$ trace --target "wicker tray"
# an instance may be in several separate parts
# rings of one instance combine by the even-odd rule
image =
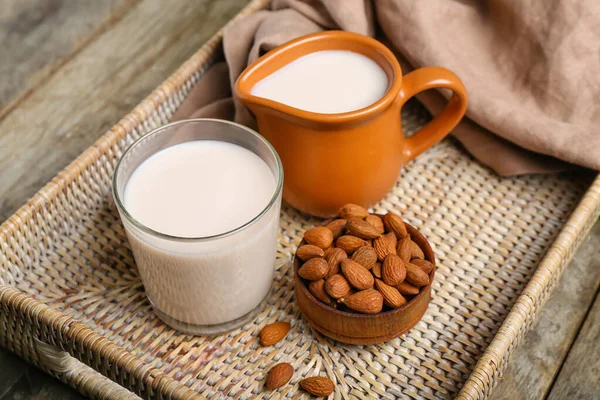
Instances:
[[[147,398],[165,399],[271,397],[261,387],[265,370],[278,361],[292,362],[296,372],[291,384],[275,392],[275,397],[299,397],[298,382],[304,375],[324,374],[337,382],[334,398],[400,397],[405,398],[485,398],[504,369],[510,355],[535,318],[573,254],[600,212],[600,180],[583,174],[521,177],[502,179],[473,160],[453,140],[445,140],[407,166],[393,191],[374,210],[380,212],[394,208],[427,236],[439,261],[431,306],[420,323],[403,337],[375,346],[351,346],[335,343],[310,330],[294,303],[292,270],[289,261],[304,229],[318,221],[283,207],[276,282],[267,305],[254,322],[229,334],[210,338],[182,335],[165,326],[150,310],[122,227],[110,195],[110,178],[119,156],[132,141],[157,126],[167,123],[199,77],[220,55],[220,32],[124,119],[70,165],[0,227],[0,344],[89,396],[102,399]],[[278,320],[289,320],[293,327],[285,342],[263,349],[257,342],[257,333],[266,324]],[[403,110],[404,126],[414,131],[430,118],[414,101]],[[266,0],[253,1],[240,15],[246,15],[265,6]]]

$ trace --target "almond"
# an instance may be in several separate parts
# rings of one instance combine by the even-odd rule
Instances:
[[[399,241],[397,248],[397,253],[404,263],[406,263],[410,262],[411,258],[412,250],[411,241],[409,237],[405,237]]]
[[[347,220],[343,219],[336,219],[327,224],[326,227],[332,231],[334,239],[336,239],[343,234],[346,227]]]
[[[355,293],[349,296],[345,299],[344,304],[351,309],[358,312],[368,314],[375,314],[381,312],[383,305],[383,297],[381,293],[374,289],[367,289]]]
[[[319,247],[309,244],[307,245],[300,246],[297,250],[296,254],[301,260],[306,261],[313,258],[326,256],[324,250]]]
[[[397,246],[397,242],[398,240],[393,232],[390,232],[384,235],[384,236],[389,242],[390,246],[394,248],[394,250]]]
[[[327,258],[335,248],[334,246],[332,246],[328,247],[328,248],[324,250],[324,257]]]
[[[329,378],[319,376],[315,376],[304,379],[299,382],[300,387],[305,391],[315,396],[320,397],[326,397],[330,395],[334,390],[334,384]]]
[[[419,267],[428,275],[429,275],[434,268],[434,265],[430,262],[426,260],[422,259],[412,259],[411,263]]]
[[[375,239],[381,235],[374,226],[367,222],[361,219],[353,218],[348,221],[346,227],[347,233],[360,238],[368,240],[369,239]]]
[[[382,263],[377,261],[371,270],[372,273],[375,277],[380,278],[382,277],[381,272],[382,267]]]
[[[357,237],[349,235],[343,235],[336,240],[336,246],[341,249],[345,251],[349,255],[350,255],[359,248],[367,245],[367,242]]]
[[[424,254],[422,250],[419,246],[418,244],[411,240],[410,242],[411,250],[411,260],[414,259],[423,259],[425,258]]]
[[[400,257],[394,254],[388,254],[384,260],[381,271],[383,281],[389,285],[394,286],[401,282],[405,280],[406,274],[406,270],[403,262]]]
[[[405,264],[406,272],[406,280],[411,284],[418,287],[426,286],[429,282],[429,278],[427,274],[419,267],[411,263]]]
[[[288,363],[280,363],[272,367],[268,374],[266,379],[265,386],[267,390],[274,390],[279,388],[283,386],[291,380],[294,371],[292,366]]]
[[[401,217],[389,211],[383,218],[383,222],[385,227],[388,231],[394,232],[398,240],[405,237],[408,236],[408,232],[404,222]]]
[[[374,283],[374,279],[372,274],[364,267],[360,264],[350,259],[344,259],[341,264],[342,273],[350,284],[357,289],[362,290],[367,289],[372,287]]]
[[[373,247],[376,253],[379,260],[383,261],[388,254],[396,254],[396,248],[391,245],[390,240],[384,235],[374,240]]]
[[[333,235],[332,231],[325,227],[314,227],[307,230],[304,234],[304,238],[308,244],[314,245],[323,249],[330,247],[333,241]]]
[[[377,256],[374,249],[368,246],[363,246],[356,250],[350,259],[357,262],[363,266],[367,269],[371,269],[377,261]]]
[[[325,282],[325,290],[328,295],[336,299],[342,298],[348,296],[351,290],[351,286],[346,279],[342,274],[335,274],[328,278]]]
[[[339,213],[340,217],[345,219],[356,218],[363,219],[369,215],[369,213],[367,209],[361,206],[352,203],[348,203],[340,208]]]
[[[414,295],[418,294],[420,290],[418,287],[414,286],[409,283],[405,281],[404,281],[395,286],[396,288],[401,294],[406,295]]]
[[[390,307],[397,308],[407,303],[407,301],[398,290],[394,287],[388,285],[379,279],[375,279],[375,285],[378,291],[382,294],[384,303]]]
[[[340,264],[342,260],[347,258],[347,255],[345,251],[339,248],[334,248],[326,258],[329,268],[327,275],[329,277],[340,272]]]
[[[308,288],[311,293],[318,299],[325,304],[330,305],[333,301],[325,291],[324,287],[325,283],[324,278],[319,280],[310,282]]]
[[[262,346],[270,346],[277,343],[281,340],[286,336],[290,329],[290,324],[287,322],[276,322],[265,326],[261,331],[259,335]]]
[[[378,216],[373,214],[369,214],[365,219],[365,221],[372,225],[377,231],[381,234],[385,233],[385,230],[384,225],[382,219]]]
[[[298,275],[305,279],[312,281],[318,280],[326,277],[329,270],[329,266],[326,260],[322,258],[314,258],[309,260],[300,267],[298,271]]]

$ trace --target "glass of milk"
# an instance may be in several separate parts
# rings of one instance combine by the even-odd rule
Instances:
[[[117,165],[113,178],[113,195],[139,270],[147,296],[159,318],[174,328],[191,334],[216,334],[236,328],[251,320],[261,308],[272,286],[278,233],[283,173],[281,162],[275,150],[264,138],[248,128],[228,121],[209,119],[195,119],[172,123],[157,129],[139,139],[128,148]]]

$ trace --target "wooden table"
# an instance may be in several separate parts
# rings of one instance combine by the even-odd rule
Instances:
[[[115,123],[167,77],[245,4],[246,0],[108,0],[88,1],[54,0],[4,0],[0,9],[0,177],[0,221],[4,220],[57,173]],[[600,398],[600,302],[598,295],[600,276],[600,225],[597,223],[589,240],[584,243],[525,341],[515,354],[503,379],[492,397],[496,399],[527,399]],[[79,399],[80,395],[6,351],[0,349],[0,399]]]

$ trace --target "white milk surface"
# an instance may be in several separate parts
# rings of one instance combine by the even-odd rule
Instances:
[[[249,221],[263,210],[269,202],[275,191],[276,184],[274,176],[267,164],[256,154],[240,146],[231,143],[212,140],[199,140],[176,145],[160,151],[146,160],[134,171],[125,188],[124,201],[125,206],[132,216],[147,227],[162,233],[182,237],[206,237],[230,231]]]
[[[383,69],[373,60],[361,54],[344,50],[326,50],[312,53],[298,58],[255,84],[251,90],[251,94],[307,111],[326,114],[341,113],[357,110],[368,106],[374,103],[384,95],[388,87],[388,79]]]
[[[232,321],[252,311],[267,295],[272,284],[279,223],[279,208],[278,203],[256,222],[245,229],[225,237],[201,241],[179,241],[150,235],[124,220],[126,230],[148,298],[159,312],[179,322],[196,325],[215,325]],[[141,223],[159,232],[181,237],[205,237],[230,231],[252,220],[267,206],[276,190],[275,176],[266,163],[253,152],[231,143],[209,140],[200,140],[176,145],[156,153],[141,164],[133,173],[125,188],[124,205],[131,215]]]

